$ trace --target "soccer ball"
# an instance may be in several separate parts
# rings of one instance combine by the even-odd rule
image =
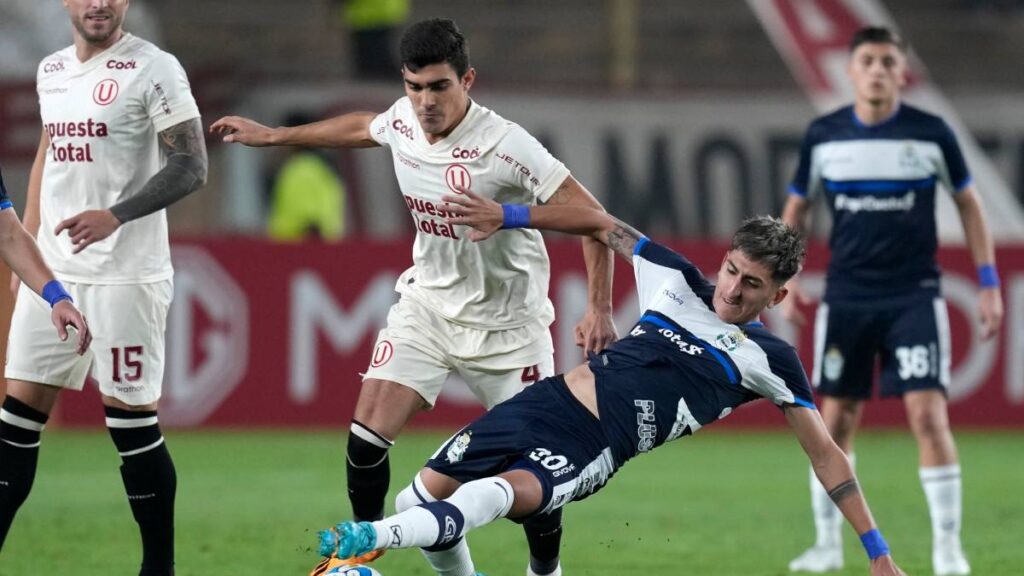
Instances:
[[[338,566],[329,570],[322,575],[325,576],[381,576],[381,574],[375,569],[365,565],[359,565],[353,566],[349,565],[347,566]]]

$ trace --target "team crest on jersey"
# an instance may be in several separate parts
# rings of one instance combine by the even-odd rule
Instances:
[[[899,157],[899,163],[901,167],[910,168],[920,167],[921,161],[916,152],[916,151],[912,141],[906,141]]]
[[[735,332],[719,334],[716,338],[716,346],[721,349],[730,352],[734,351],[747,337],[742,331],[735,331]]]
[[[461,462],[463,458],[471,440],[472,431],[468,431],[457,436],[448,449],[446,453],[446,459],[451,464]]]
[[[104,106],[111,104],[117,97],[119,93],[119,85],[115,80],[108,78],[99,82],[94,89],[93,94],[94,102],[99,105]]]
[[[832,381],[838,380],[842,373],[844,365],[844,358],[840,351],[835,346],[831,346],[826,352],[823,359],[823,374],[826,379]]]

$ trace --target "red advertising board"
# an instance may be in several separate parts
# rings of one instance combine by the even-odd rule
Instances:
[[[314,243],[285,245],[250,239],[214,239],[174,242],[175,298],[168,321],[167,360],[160,420],[176,426],[343,426],[351,417],[360,384],[360,373],[370,363],[373,341],[396,297],[393,288],[397,275],[411,263],[410,241],[349,241],[334,245]],[[949,303],[954,349],[950,412],[954,426],[1024,426],[1024,248],[1006,248],[998,253],[1008,315],[999,338],[983,343],[976,337],[975,282],[970,256],[965,249],[943,249],[940,259],[947,272],[942,288]],[[572,330],[586,303],[585,270],[578,242],[559,237],[548,242],[552,261],[551,295],[559,321],[552,327],[559,370],[571,368],[581,357],[573,345]],[[474,399],[459,382],[452,382],[434,410],[418,415],[413,425],[455,427],[481,412]],[[630,266],[619,260],[615,275],[616,321],[621,334],[628,330],[639,315]],[[102,424],[102,412],[94,389],[63,395],[60,420],[71,425]],[[716,272],[725,247],[722,243],[678,241],[669,243],[710,274]],[[777,410],[766,402],[757,402],[727,418],[722,425],[739,426],[783,425]],[[773,311],[765,319],[771,328],[796,344],[807,368],[811,370],[812,327],[796,330]],[[864,418],[868,425],[901,425],[904,421],[902,405],[893,399],[871,403]],[[813,246],[802,278],[809,293],[819,292],[827,254],[821,246]]]

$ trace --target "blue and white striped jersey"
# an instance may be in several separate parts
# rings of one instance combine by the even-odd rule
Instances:
[[[807,198],[825,193],[834,222],[830,242],[831,253],[825,301],[891,297],[893,293],[908,293],[922,288],[938,292],[939,270],[936,261],[937,240],[935,210],[937,184],[941,182],[947,190],[957,193],[970,184],[970,176],[953,132],[942,119],[903,103],[889,119],[871,126],[864,125],[856,116],[851,105],[814,120],[806,132],[796,173],[789,192]]]
[[[804,370],[792,346],[767,331],[759,322],[740,326],[721,321],[711,305],[714,288],[691,262],[671,250],[645,239],[638,243],[633,259],[640,307],[644,314],[630,333],[589,361],[595,376],[599,414],[617,467],[630,458],[722,418],[739,405],[763,397],[780,406],[792,404],[814,408],[813,397]]]

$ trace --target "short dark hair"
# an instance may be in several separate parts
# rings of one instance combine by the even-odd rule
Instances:
[[[849,50],[852,54],[860,45],[868,43],[881,44],[891,44],[897,47],[901,52],[906,53],[907,49],[907,45],[901,36],[890,28],[878,26],[870,26],[862,28],[855,32],[850,41]]]
[[[401,64],[410,71],[415,72],[424,67],[434,64],[447,63],[453,68],[460,78],[469,70],[470,65],[468,48],[465,38],[452,20],[436,18],[415,23],[405,31],[400,44]]]
[[[781,220],[770,216],[763,215],[749,218],[743,222],[732,238],[731,249],[743,252],[747,257],[768,267],[772,274],[772,280],[781,285],[800,272],[806,251],[805,241],[800,234]]]

